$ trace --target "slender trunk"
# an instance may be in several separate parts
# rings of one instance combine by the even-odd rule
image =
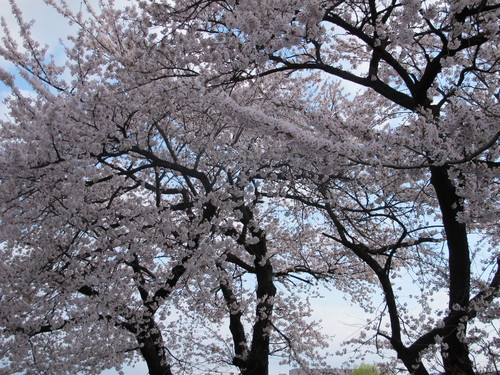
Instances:
[[[402,335],[402,330],[399,318],[399,311],[391,282],[389,276],[381,265],[361,246],[351,246],[351,248],[357,256],[361,259],[375,272],[383,290],[386,303],[389,314],[391,329],[391,334],[390,341],[393,348],[396,352],[398,357],[403,363],[409,372],[414,375],[428,375],[428,372],[420,358],[419,348],[410,349],[403,344]]]
[[[247,341],[244,327],[241,320],[243,313],[240,305],[233,291],[226,280],[222,280],[220,285],[229,313],[229,328],[232,336],[235,354],[233,358],[233,364],[239,368],[245,368],[249,350],[248,349]]]
[[[393,288],[389,276],[388,269],[380,264],[371,254],[368,246],[351,242],[346,235],[347,231],[335,214],[330,205],[326,205],[328,214],[337,229],[343,245],[352,250],[354,254],[372,269],[376,275],[382,288],[390,319],[391,335],[382,334],[385,338],[389,340],[398,357],[404,364],[410,373],[416,375],[428,375],[428,372],[420,358],[420,350],[426,348],[415,347],[410,349],[404,345],[402,337],[402,328],[400,322],[400,315]]]
[[[449,176],[446,167],[431,167],[431,182],[436,192],[440,208],[447,241],[449,265],[449,309],[455,314],[448,324],[453,326],[453,333],[446,336],[443,340],[448,347],[442,354],[446,375],[474,374],[472,363],[469,353],[469,348],[462,338],[466,335],[467,325],[466,317],[470,299],[470,257],[466,225],[458,220],[457,216],[463,209],[462,199],[457,195],[455,187]]]

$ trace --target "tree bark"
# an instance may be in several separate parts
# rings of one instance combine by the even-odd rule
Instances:
[[[266,259],[267,253],[267,243],[264,231],[252,229],[252,236],[259,238],[259,241],[255,244],[247,245],[247,251],[254,255],[254,264],[257,281],[256,298],[257,296],[256,317],[257,319],[253,326],[253,332],[251,348],[246,363],[246,367],[241,371],[242,375],[268,375],[269,369],[269,354],[271,317],[273,312],[274,302],[273,300],[276,294],[276,287],[273,280],[274,276],[273,268],[269,259]]]
[[[252,345],[246,365],[248,367],[242,371],[242,375],[268,375],[269,370],[268,365],[269,361],[270,329],[270,320],[273,309],[273,299],[276,294],[276,288],[273,281],[273,269],[271,264],[268,259],[264,265],[260,267],[258,260],[261,257],[257,257],[255,262],[257,281],[258,279],[257,293],[258,303],[256,309],[257,320],[253,327]]]
[[[445,337],[443,341],[448,347],[442,354],[446,375],[474,374],[468,346],[461,338],[466,333],[467,325],[467,313],[470,297],[470,255],[467,234],[467,229],[464,223],[459,222],[457,215],[463,211],[463,201],[457,194],[456,189],[445,166],[431,168],[431,182],[437,195],[447,240],[449,269],[449,308],[453,315],[447,324],[453,327],[453,332]]]
[[[137,341],[141,346],[140,351],[147,364],[149,372],[149,375],[172,375],[171,367],[168,363],[165,350],[163,346],[163,340],[160,332],[157,326],[153,320],[150,320],[145,331],[137,336]]]

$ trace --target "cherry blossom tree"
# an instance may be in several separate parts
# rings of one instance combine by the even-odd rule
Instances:
[[[303,88],[294,94],[301,98],[312,98],[302,117],[291,119],[255,106],[233,107],[248,124],[288,138],[291,152],[304,155],[305,159],[321,165],[330,156],[335,164],[342,156],[346,163],[365,167],[354,171],[350,177],[373,187],[367,190],[318,179],[316,194],[290,194],[300,201],[323,210],[331,222],[333,232],[326,235],[354,252],[376,275],[384,292],[389,318],[389,332],[378,329],[377,334],[386,338],[410,372],[428,374],[421,357],[436,343],[441,346],[443,370],[449,374],[474,374],[468,339],[469,321],[480,315],[495,317],[494,296],[498,293],[499,273],[484,274],[498,267],[498,127],[499,111],[498,73],[499,3],[494,1],[321,1],[223,2],[207,0],[143,3],[162,33],[192,46],[192,53],[207,64],[215,67],[209,84],[232,86],[249,80],[264,82],[270,75],[278,75],[290,83],[288,87]],[[439,241],[443,236],[448,252],[441,257],[436,246],[427,261],[434,259],[439,278],[427,285],[426,292],[445,286],[449,297],[445,318],[431,326],[425,325],[415,338],[404,338],[404,319],[396,301],[390,277],[396,252]],[[471,242],[472,233],[481,239],[486,266],[481,268],[479,279],[473,271],[472,262],[480,258]],[[350,97],[338,96],[337,82],[356,84],[361,89]],[[268,96],[285,99],[291,109],[295,101],[281,92],[266,92]],[[443,229],[438,234],[424,233],[435,223]],[[338,204],[338,192],[350,198],[349,204]],[[374,236],[377,228],[396,228]],[[442,267],[440,259],[446,260],[446,272],[438,272]],[[426,264],[423,258],[416,265]],[[328,160],[322,169],[328,170]]]
[[[307,368],[307,359],[319,359],[315,349],[325,342],[303,318],[309,307],[296,298],[294,280],[304,286],[323,279],[375,314],[368,291],[382,290],[386,302],[373,321],[373,337],[359,340],[394,350],[409,373],[429,374],[428,358],[438,351],[446,374],[474,374],[472,351],[480,337],[493,355],[499,347],[474,322],[490,323],[498,317],[498,159],[498,4],[491,1],[213,1],[138,1],[136,6],[116,11],[110,3],[75,13],[63,2],[46,0],[79,29],[66,48],[67,62],[59,67],[32,36],[14,1],[10,2],[21,27],[21,46],[6,27],[0,55],[18,67],[18,74],[31,86],[32,94],[23,93],[10,73],[1,70],[1,80],[11,88],[9,119],[2,122],[1,170],[2,298],[2,352],[10,372],[93,373],[120,366],[139,352],[153,374],[171,374],[201,363],[215,366],[232,363],[242,374],[266,374],[270,354],[282,354]],[[403,304],[407,286],[396,282],[411,277],[423,310],[417,317]],[[448,303],[437,308],[427,299],[445,290]],[[481,245],[470,244],[473,233]],[[221,329],[229,321],[229,333]]]
[[[281,211],[290,209],[282,198],[271,202],[267,197],[277,195],[278,183],[263,185],[285,161],[269,150],[272,139],[242,127],[234,116],[220,105],[227,96],[206,90],[202,75],[176,45],[162,45],[133,7],[117,11],[111,5],[74,14],[66,5],[48,1],[66,18],[80,27],[66,48],[67,61],[59,67],[35,40],[14,1],[10,4],[21,28],[21,46],[6,26],[1,55],[17,67],[18,73],[31,87],[29,94],[19,88],[13,75],[1,70],[1,80],[11,88],[8,117],[2,123],[0,196],[2,204],[0,223],[2,247],[0,314],[2,373],[96,373],[137,360],[137,353],[147,364],[150,374],[159,375],[208,370],[233,365],[243,374],[266,374],[271,354],[307,366],[308,362],[321,363],[317,349],[326,344],[310,316],[309,305],[295,296],[298,281],[302,289],[316,280],[333,278],[334,253],[329,256],[330,264],[316,261],[324,240],[315,230],[279,221]],[[252,101],[253,90],[240,90],[240,100]]]

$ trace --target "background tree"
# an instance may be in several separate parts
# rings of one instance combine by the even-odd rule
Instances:
[[[379,373],[378,368],[375,366],[362,363],[360,366],[353,370],[352,375],[378,375]]]

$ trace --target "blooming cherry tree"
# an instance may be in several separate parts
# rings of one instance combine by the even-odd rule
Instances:
[[[137,1],[135,5],[117,11],[111,1],[75,13],[62,1],[45,1],[79,28],[66,47],[67,62],[57,66],[33,37],[14,1],[10,4],[21,28],[21,45],[6,26],[0,54],[18,68],[18,75],[33,88],[29,96],[18,87],[15,77],[2,69],[0,79],[11,88],[8,119],[2,122],[0,232],[2,236],[1,308],[2,350],[8,372],[95,373],[134,360],[136,352],[146,361],[151,374],[170,374],[207,363],[208,368],[232,364],[243,374],[267,374],[269,355],[278,354],[303,366],[322,361],[316,350],[326,342],[306,319],[310,308],[296,298],[297,287],[326,281],[375,314],[369,337],[357,339],[394,352],[408,373],[427,375],[437,352],[439,365],[447,374],[474,374],[473,352],[478,344],[485,343],[492,354],[489,365],[495,366],[495,342],[474,322],[492,323],[498,316],[498,169],[499,163],[498,20],[500,5],[492,1],[212,1]],[[403,300],[415,286],[422,310],[416,317]],[[376,312],[370,300],[370,291],[382,290],[385,308]],[[429,298],[443,292],[449,296],[446,304],[436,308]],[[398,284],[409,277],[414,285]]]
[[[144,4],[158,26],[167,25],[168,33],[187,39],[198,34],[192,50],[201,60],[216,67],[211,83],[233,85],[250,80],[264,81],[273,74],[289,82],[289,87],[299,87],[296,97],[310,99],[302,117],[276,119],[280,115],[255,106],[240,109],[250,124],[287,137],[292,151],[328,170],[328,157],[333,165],[343,156],[345,163],[366,167],[363,172],[351,172],[365,185],[379,188],[366,190],[348,185],[316,182],[317,192],[325,198],[324,204],[311,194],[297,198],[325,211],[335,232],[326,235],[353,251],[376,275],[384,292],[390,321],[390,332],[377,331],[386,338],[410,372],[427,374],[421,357],[435,341],[441,345],[443,369],[450,374],[474,373],[467,335],[469,322],[488,307],[498,292],[498,272],[488,278],[476,279],[471,265],[477,255],[470,241],[472,233],[490,244],[484,255],[487,266],[482,270],[497,268],[498,208],[498,46],[500,5],[493,1],[366,1],[252,2],[184,1]],[[445,277],[428,285],[426,291],[445,286],[449,296],[446,317],[436,326],[426,327],[414,340],[403,341],[402,315],[395,303],[390,277],[395,253],[418,244],[440,241],[442,234],[447,246]],[[361,89],[349,98],[338,94],[338,82],[353,84]],[[381,223],[389,224],[398,230],[384,233],[387,238],[374,234]],[[350,198],[350,206],[338,202],[338,190]],[[438,235],[424,233],[435,223],[443,229]],[[420,225],[426,215],[433,217],[431,224]],[[272,93],[276,98],[286,94]]]
[[[150,374],[166,375],[182,371],[203,371],[233,365],[243,374],[266,374],[271,354],[305,365],[322,360],[316,349],[326,344],[309,316],[309,305],[295,299],[292,278],[306,285],[319,278],[332,278],[333,268],[313,260],[322,240],[315,231],[279,222],[280,212],[288,208],[283,200],[270,201],[267,196],[276,194],[276,182],[263,190],[263,182],[284,162],[268,151],[270,138],[243,128],[221,104],[227,97],[220,92],[205,91],[203,78],[176,46],[163,46],[133,9],[118,10],[103,5],[101,10],[75,14],[63,4],[51,2],[66,19],[79,25],[79,33],[70,39],[65,65],[57,66],[31,36],[30,29],[13,1],[12,8],[22,29],[22,47],[6,28],[1,55],[19,68],[18,73],[33,89],[26,95],[8,72],[2,70],[2,80],[13,90],[7,104],[10,112],[2,123],[1,170],[1,218],[2,258],[0,316],[3,373],[96,373],[137,360],[136,352],[147,364]],[[241,98],[252,99],[252,90],[241,90]]]

